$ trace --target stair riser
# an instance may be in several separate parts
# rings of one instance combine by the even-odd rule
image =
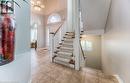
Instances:
[[[64,39],[74,39],[74,37],[64,37]]]

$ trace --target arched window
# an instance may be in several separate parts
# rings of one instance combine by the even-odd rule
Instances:
[[[61,16],[59,14],[55,13],[51,14],[48,18],[47,24],[55,23],[60,22],[61,22]]]
[[[37,34],[38,24],[36,23],[34,23],[31,28],[31,43],[33,43],[37,41]]]

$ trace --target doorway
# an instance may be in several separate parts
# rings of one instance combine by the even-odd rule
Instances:
[[[37,31],[38,27],[38,25],[39,24],[36,23],[32,24],[31,29],[31,48],[35,48],[36,51],[37,45],[37,33],[38,29]]]

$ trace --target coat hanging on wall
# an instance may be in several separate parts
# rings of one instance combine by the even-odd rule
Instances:
[[[12,2],[8,0],[2,0],[0,3],[1,3],[0,6],[1,6],[0,9],[1,10],[0,13],[1,11],[0,18],[0,66],[11,62],[14,60],[14,51],[15,43],[14,45],[15,39],[15,21],[13,17],[12,18],[14,6],[13,2]]]

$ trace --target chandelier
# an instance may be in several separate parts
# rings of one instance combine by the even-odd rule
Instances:
[[[31,6],[35,9],[33,10],[40,11],[45,8],[45,4],[44,6],[43,3],[39,0],[33,1],[35,0],[31,0]]]

